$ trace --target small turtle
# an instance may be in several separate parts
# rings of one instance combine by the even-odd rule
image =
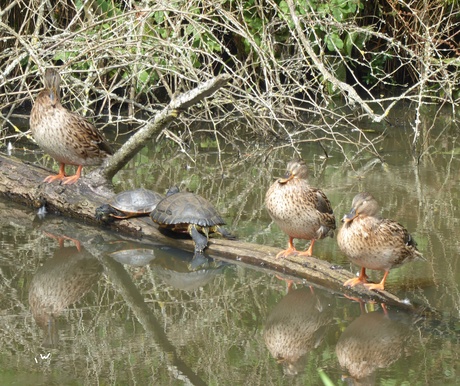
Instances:
[[[113,197],[108,204],[105,204],[97,208],[95,216],[97,220],[108,221],[112,219],[124,219],[132,217],[141,216],[149,214],[164,197],[164,196],[156,192],[146,189],[140,188],[133,190],[125,191],[118,194]]]
[[[234,238],[228,232],[219,225],[225,225],[225,222],[211,203],[202,197],[193,193],[187,192],[169,193],[166,198],[160,201],[150,215],[151,219],[162,228],[169,229],[176,232],[187,233],[192,237],[195,245],[195,255],[202,255],[203,250],[207,247],[209,233],[218,233],[227,238]]]

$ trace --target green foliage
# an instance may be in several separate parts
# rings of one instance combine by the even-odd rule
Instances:
[[[82,19],[81,27],[83,34],[76,34],[73,39],[80,42],[83,47],[86,39],[112,40],[115,33],[127,34],[126,39],[132,43],[125,46],[117,45],[111,46],[112,53],[118,53],[121,59],[128,50],[131,55],[148,59],[149,63],[138,61],[109,72],[110,79],[120,76],[135,88],[136,95],[142,95],[149,92],[159,80],[160,74],[152,68],[160,68],[181,73],[181,65],[187,64],[197,69],[207,65],[214,66],[216,62],[209,58],[231,53],[240,59],[251,58],[255,69],[257,65],[257,58],[261,51],[265,51],[268,32],[274,41],[285,47],[283,52],[274,52],[275,60],[285,60],[286,55],[296,50],[296,41],[292,39],[294,27],[287,2],[283,0],[274,0],[274,6],[254,0],[224,0],[215,8],[206,3],[194,2],[169,2],[166,6],[157,5],[144,11],[140,9],[138,15],[131,10],[122,8],[122,2],[111,0],[98,0],[93,2],[90,10],[87,2],[76,0],[74,4]],[[331,70],[338,79],[345,81],[346,75],[346,63],[352,63],[354,51],[361,53],[368,38],[368,34],[345,27],[345,23],[353,26],[355,18],[363,8],[363,3],[359,0],[297,0],[294,5],[307,36],[318,53],[341,57],[342,62]],[[94,55],[74,48],[74,45],[60,45],[54,56],[55,61],[67,63],[71,62],[73,67],[80,70],[87,70],[100,67],[98,63],[93,63]],[[176,45],[182,52],[184,46],[191,48],[184,52],[183,62],[177,67],[177,63],[169,59],[167,51],[155,51],[155,41],[172,42],[167,50],[171,50],[171,55],[176,56]],[[375,74],[380,75],[386,56],[381,56],[374,59],[376,71],[374,75],[370,70],[365,81],[372,84]],[[95,16],[93,22],[86,24],[85,18],[90,14]],[[225,11],[233,16],[234,22],[228,22]],[[326,90],[333,94],[332,86],[327,85]],[[226,29],[234,23],[234,30]],[[135,82],[128,81],[135,76]],[[57,18],[59,10],[55,9]]]
[[[95,0],[95,8],[99,12],[107,16],[108,17],[112,17],[118,15],[120,15],[122,12],[115,4],[113,1],[107,0]],[[76,8],[79,10],[83,8],[86,2],[87,1],[81,0],[76,0],[75,3]]]
[[[374,83],[385,75],[384,72],[385,65],[388,60],[392,59],[392,55],[383,51],[382,53],[377,53],[371,58],[369,70],[364,76],[363,79],[365,83],[369,85]]]
[[[363,4],[358,0],[332,0],[327,2],[319,0],[297,0],[295,4],[297,14],[301,16],[306,33],[317,49],[333,55],[340,54],[351,61],[353,48],[362,50],[368,38],[367,34],[347,31],[344,27],[343,23],[352,21],[363,8]],[[255,6],[254,1],[243,2],[245,23],[249,26],[251,33],[251,39],[259,45],[263,44],[262,34],[266,33],[263,26],[269,24],[275,16],[285,23],[286,27],[278,29],[274,37],[276,41],[286,44],[291,38],[290,30],[294,28],[291,18],[289,7],[285,0],[276,0],[278,8],[276,14],[268,9],[263,12]],[[334,74],[338,79],[345,81],[346,73],[344,63],[336,67]],[[250,42],[244,38],[246,53],[250,53]],[[329,84],[326,88],[333,93]],[[236,1],[230,0],[230,4]]]
[[[179,7],[175,13],[171,8],[175,6],[182,7],[182,4],[170,4],[164,8],[159,7],[147,14],[141,11],[138,15],[120,8],[117,2],[110,0],[97,0],[90,11],[104,22],[81,23],[82,34],[76,34],[73,41],[80,41],[83,46],[86,39],[113,40],[115,31],[121,31],[127,33],[126,40],[135,43],[124,45],[115,45],[111,47],[112,53],[119,53],[119,57],[123,58],[127,53],[144,58],[149,58],[150,63],[146,66],[143,60],[117,70],[117,74],[127,80],[134,76],[136,80],[135,85],[137,94],[141,94],[155,84],[159,79],[159,74],[151,69],[156,67],[179,71],[163,52],[152,50],[152,42],[159,41],[171,41],[170,49],[174,50],[175,46],[189,46],[194,49],[187,51],[187,59],[194,68],[200,68],[203,64],[203,53],[222,53],[222,45],[212,26],[200,19],[205,12],[199,3],[192,2],[185,11]],[[86,70],[99,66],[93,62],[93,55],[63,44],[54,54],[53,60],[57,62],[72,63],[73,69]],[[75,7],[82,15],[86,15],[84,9],[86,2],[76,0]],[[112,71],[108,74],[114,76],[116,72]],[[183,14],[188,15],[184,19]]]
[[[362,36],[360,38],[358,33],[351,34],[344,32],[340,24],[352,20],[363,7],[362,3],[358,0],[332,0],[327,2],[321,1],[300,0],[296,2],[296,12],[301,15],[306,16],[308,21],[309,15],[313,14],[322,20],[330,20],[331,15],[333,19],[332,23],[317,24],[315,28],[315,36],[319,36],[323,41],[330,52],[338,52],[345,53],[349,55],[354,41],[362,45],[366,38]],[[279,7],[283,18],[290,20],[290,12],[287,4],[284,0],[280,0]],[[322,42],[316,42],[318,45]]]

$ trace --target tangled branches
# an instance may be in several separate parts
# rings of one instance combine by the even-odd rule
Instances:
[[[393,107],[400,101],[414,102],[413,141],[415,147],[419,138],[422,107],[428,103],[450,103],[454,112],[458,102],[458,40],[460,11],[440,0],[420,1],[390,1],[379,7],[372,8],[354,0],[343,2],[307,2],[300,0],[269,0],[262,2],[246,2],[241,0],[170,2],[143,2],[138,6],[128,0],[74,1],[35,1],[14,0],[0,11],[0,118],[8,123],[20,107],[28,107],[36,91],[41,88],[40,76],[47,66],[58,65],[62,68],[65,91],[64,102],[83,113],[98,117],[111,124],[127,123],[144,124],[147,118],[179,92],[183,92],[220,73],[232,74],[233,83],[210,102],[195,108],[180,118],[187,128],[172,139],[178,142],[193,140],[197,132],[189,129],[191,123],[208,122],[204,132],[211,133],[218,140],[233,141],[237,127],[245,126],[255,138],[298,149],[303,142],[316,141],[338,145],[345,156],[365,150],[379,155],[374,145],[379,137],[368,138],[363,128],[367,123],[390,121]]]

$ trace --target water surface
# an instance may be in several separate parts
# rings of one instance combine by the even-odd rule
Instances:
[[[391,271],[387,283],[388,290],[415,303],[428,305],[438,313],[430,316],[412,315],[377,304],[364,304],[301,281],[291,284],[270,272],[216,261],[205,270],[193,272],[189,269],[191,254],[160,245],[142,244],[52,214],[39,221],[34,210],[16,205],[4,199],[0,201],[1,221],[0,271],[2,328],[1,333],[0,385],[181,385],[185,384],[222,385],[321,385],[325,375],[337,386],[353,381],[357,384],[413,385],[458,384],[460,309],[458,248],[459,150],[456,127],[449,125],[448,115],[439,117],[436,125],[421,133],[422,140],[416,149],[412,149],[410,122],[389,126],[377,126],[367,133],[382,157],[365,151],[357,153],[354,144],[324,143],[329,159],[318,144],[306,144],[298,149],[311,168],[310,183],[326,191],[338,219],[350,209],[353,196],[360,191],[370,191],[382,205],[382,214],[403,223],[413,235],[426,259]],[[116,178],[117,191],[141,186],[163,192],[173,184],[199,193],[212,201],[227,220],[228,228],[242,240],[285,248],[288,239],[271,221],[263,206],[265,191],[295,154],[290,147],[273,148],[250,140],[244,143],[217,144],[209,133],[204,133],[201,140],[190,144],[189,153],[180,152],[175,144],[164,141],[144,148]],[[335,239],[324,239],[315,244],[315,256],[356,271],[338,249]],[[34,161],[53,166],[38,151],[32,154]],[[138,254],[116,255],[113,251],[137,249]],[[371,272],[371,279],[380,280],[381,272]],[[80,246],[68,238],[79,239]]]

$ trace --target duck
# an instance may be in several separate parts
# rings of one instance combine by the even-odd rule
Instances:
[[[312,256],[315,241],[333,235],[336,228],[336,222],[330,202],[324,192],[319,189],[310,186],[308,180],[308,168],[304,160],[292,160],[287,165],[287,171],[284,177],[276,180],[269,188],[265,197],[265,206],[271,218],[282,230],[289,237],[288,248],[277,254],[277,258],[297,255]],[[311,241],[308,249],[303,252],[298,252],[295,247],[293,239],[303,239]]]
[[[58,174],[45,177],[44,182],[62,181],[64,185],[74,184],[80,178],[83,166],[93,166],[100,165],[105,158],[114,153],[111,146],[93,124],[80,115],[63,107],[60,100],[60,89],[61,77],[55,69],[49,68],[45,70],[44,83],[44,89],[40,92],[35,100],[30,117],[30,127],[32,135],[39,147],[57,161],[60,165]],[[78,166],[75,175],[67,176],[65,172],[65,165],[71,165]]]
[[[379,215],[380,208],[375,198],[368,192],[358,193],[353,199],[351,211],[342,218],[343,225],[338,232],[337,240],[340,250],[355,264],[361,267],[360,273],[358,277],[345,281],[344,286],[354,286],[362,283],[367,289],[383,291],[390,270],[408,262],[423,258],[422,254],[418,251],[416,242],[406,228],[394,220],[383,218]],[[385,271],[381,283],[368,283],[366,269]]]

